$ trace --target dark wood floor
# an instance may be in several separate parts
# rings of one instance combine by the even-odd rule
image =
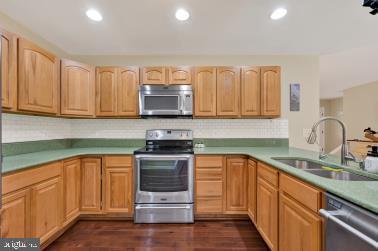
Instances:
[[[243,250],[264,251],[269,250],[254,226],[248,221],[198,221],[194,224],[134,224],[130,221],[80,221],[67,231],[58,239],[49,246],[46,250],[50,251],[55,250],[116,250],[139,250],[158,251],[181,250]]]

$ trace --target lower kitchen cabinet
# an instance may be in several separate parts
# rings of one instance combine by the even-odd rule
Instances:
[[[256,224],[256,208],[257,184],[257,166],[256,162],[252,160],[248,160],[248,214],[251,220]]]
[[[243,157],[227,157],[226,174],[226,194],[225,209],[226,213],[246,213],[248,209],[248,172],[247,159]]]
[[[74,219],[79,216],[80,204],[80,170],[81,166],[80,163],[80,159],[74,159],[76,160],[65,161],[63,164],[63,194],[64,198],[63,213],[63,224],[66,225]]]
[[[58,176],[35,185],[31,189],[31,236],[39,238],[41,243],[45,242],[45,241],[59,230],[62,222],[62,204],[61,181],[61,177]]]
[[[310,251],[319,251],[322,249],[321,240],[321,230],[322,222],[321,218],[288,196],[281,192],[279,198],[279,243],[280,251],[299,251],[303,250]]]
[[[195,184],[196,199],[195,204],[197,214],[219,214],[223,213],[224,187],[224,166],[223,164],[224,160],[223,156],[197,156],[196,159],[195,175],[196,179]]]
[[[104,162],[105,160],[105,177],[103,185],[104,189],[105,205],[104,210],[105,212],[120,213],[133,213],[133,179],[132,160],[132,156],[106,156]]]
[[[84,211],[86,213],[95,213],[101,211],[101,158],[83,158],[81,161],[81,206],[80,204],[81,211]]]
[[[30,237],[30,189],[22,189],[22,190],[11,193],[7,195],[3,196],[2,201],[1,216],[0,220],[1,224],[1,233],[0,238],[23,238]]]
[[[278,189],[276,188],[265,180],[257,176],[257,228],[269,247],[272,251],[278,250]]]

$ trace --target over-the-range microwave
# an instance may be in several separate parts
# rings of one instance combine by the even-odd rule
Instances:
[[[139,107],[140,115],[145,118],[152,117],[187,117],[191,118],[193,114],[193,94],[191,85],[141,85],[139,92]]]

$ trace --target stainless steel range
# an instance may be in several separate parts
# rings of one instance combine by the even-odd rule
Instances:
[[[193,136],[191,130],[148,130],[146,133],[146,146],[134,152],[135,158],[135,204],[134,223],[190,223],[194,222],[193,198],[194,168]]]

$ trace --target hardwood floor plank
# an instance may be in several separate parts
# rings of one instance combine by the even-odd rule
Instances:
[[[80,221],[49,246],[46,250],[51,251],[58,250],[68,250],[79,251],[88,250],[111,251],[126,250],[135,251],[144,250],[152,251],[189,250],[201,251],[214,250],[220,251],[225,250],[237,250],[265,251],[269,250],[265,243],[251,222],[247,221],[199,221],[194,224],[135,224],[130,221]]]

